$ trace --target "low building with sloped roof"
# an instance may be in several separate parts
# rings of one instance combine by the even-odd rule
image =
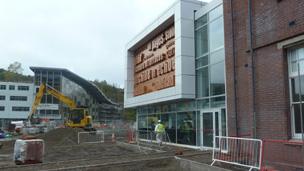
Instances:
[[[34,84],[38,90],[40,83],[45,83],[49,85],[75,101],[78,106],[83,106],[88,107],[89,111],[93,118],[94,122],[105,123],[110,123],[121,120],[121,113],[122,109],[119,105],[107,98],[103,92],[93,83],[70,71],[66,69],[62,68],[40,67],[29,67],[34,73]],[[68,106],[60,102],[56,98],[51,95],[45,94],[42,99],[41,103],[35,115],[36,117],[53,119],[58,120],[62,119],[64,115],[66,115],[68,111]]]

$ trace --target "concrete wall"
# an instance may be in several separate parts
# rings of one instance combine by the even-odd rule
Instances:
[[[0,82],[0,85],[6,85],[6,89],[4,90],[0,90],[0,96],[5,96],[5,100],[0,100],[0,106],[4,106],[5,110],[4,111],[0,111],[0,118],[9,119],[25,119],[29,116],[28,115],[30,112],[33,101],[34,93],[34,85],[31,83],[26,83],[8,82]],[[24,101],[12,101],[10,100],[10,96],[26,96],[28,100]],[[29,111],[12,111],[12,106],[25,107],[29,107]],[[28,86],[30,90],[18,90],[18,86]],[[12,90],[9,90],[9,85],[14,85],[16,89]]]

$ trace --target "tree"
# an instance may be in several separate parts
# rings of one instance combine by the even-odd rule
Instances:
[[[8,67],[8,71],[15,73],[22,74],[23,70],[22,65],[20,62],[15,61],[15,62],[9,65]]]

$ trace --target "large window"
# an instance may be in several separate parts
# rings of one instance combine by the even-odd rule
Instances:
[[[198,107],[206,108],[217,107],[221,107],[225,105],[225,62],[224,39],[223,10],[223,7],[224,6],[220,5],[195,21],[195,39],[196,77],[196,94],[198,101]]]
[[[5,107],[4,106],[0,106],[0,111],[4,111],[5,109]]]
[[[213,96],[217,95],[221,95],[225,94],[225,88],[224,67],[224,62],[222,62],[211,66],[210,69],[210,95]]]
[[[223,17],[220,17],[216,19],[215,20],[210,22],[209,28],[210,32],[209,31],[210,35],[210,51],[213,51],[219,48],[222,48],[224,44],[224,40]]]
[[[138,130],[147,130],[147,116],[145,115],[141,115],[143,116],[138,116],[137,123],[138,121]]]
[[[0,95],[0,100],[5,100],[5,96],[4,95]]]
[[[158,120],[161,120],[165,127],[166,134],[163,140],[171,143],[175,143],[189,145],[194,145],[201,144],[197,140],[197,135],[198,131],[197,126],[198,120],[197,122],[198,115],[197,117],[196,105],[195,101],[179,101],[181,102],[176,102],[169,104],[161,104],[141,107],[137,108],[137,118],[138,130],[140,134],[140,138],[145,139],[155,139],[154,129],[156,124]]]
[[[196,31],[196,36],[195,41],[197,45],[201,47],[202,48],[197,48],[195,52],[196,52],[196,55],[200,57],[207,53],[208,51],[208,34],[207,25],[204,26],[200,28]]]
[[[301,138],[301,133],[303,133],[304,128],[304,74],[304,46],[295,48],[288,50],[289,76],[290,93],[291,109],[292,116],[291,117],[291,121],[293,137],[296,138]]]
[[[166,132],[168,135],[169,136],[164,139],[169,142],[174,142],[175,144],[176,140],[176,114],[174,113],[167,113],[162,115],[161,116],[161,120],[163,124],[164,124],[166,129]]]
[[[177,114],[177,143],[182,144],[192,145],[196,145],[196,112],[182,112]]]
[[[160,120],[160,115],[158,114],[151,114],[153,115],[148,115],[148,131],[150,131],[154,132],[155,126],[157,125],[159,118]]]

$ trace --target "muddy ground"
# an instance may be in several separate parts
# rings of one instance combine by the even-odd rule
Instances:
[[[126,170],[138,171],[145,170],[145,171],[154,170],[167,171],[184,170],[174,157],[177,151],[182,151],[183,155],[178,156],[186,159],[208,164],[211,164],[211,153],[197,150],[185,149],[168,146],[161,146],[146,145],[139,146],[135,144],[130,144],[123,142],[123,138],[120,139],[121,141],[112,142],[111,135],[106,135],[104,143],[77,144],[77,134],[82,129],[63,128],[59,128],[46,133],[47,134],[37,136],[45,141],[45,153],[43,163],[26,165],[16,165],[13,160],[14,141],[4,142],[1,150],[0,148],[0,170],[16,171],[49,170],[84,170],[88,171],[103,170],[117,171]]]

